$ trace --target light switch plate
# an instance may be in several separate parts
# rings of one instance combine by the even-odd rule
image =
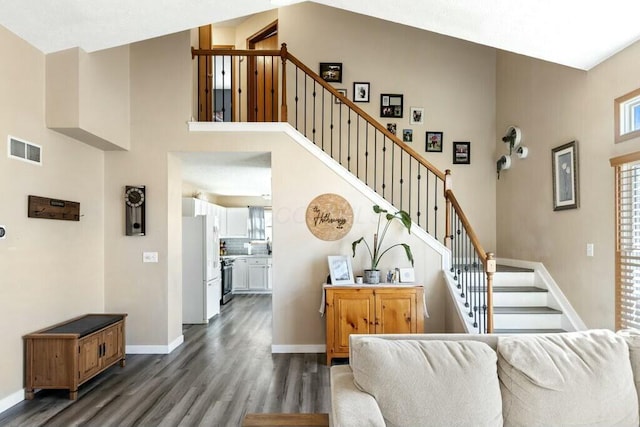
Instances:
[[[158,252],[143,252],[143,263],[157,263],[158,261]]]
[[[594,244],[592,243],[587,243],[586,252],[587,256],[589,257],[593,257],[594,255]]]

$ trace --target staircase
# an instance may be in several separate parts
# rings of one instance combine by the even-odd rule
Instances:
[[[521,333],[541,333],[566,332],[562,327],[563,312],[549,306],[549,293],[547,289],[537,286],[535,270],[531,269],[501,265],[499,264],[494,275],[493,300],[494,310],[494,333],[510,334]]]
[[[273,121],[287,122],[296,133],[318,150],[317,155],[329,156],[334,167],[341,168],[395,209],[406,211],[415,223],[411,232],[424,231],[426,243],[443,254],[443,267],[450,292],[467,331],[477,333],[504,333],[551,332],[577,329],[564,327],[569,323],[557,304],[559,295],[564,307],[571,307],[558,290],[553,299],[547,286],[540,286],[540,272],[529,269],[502,266],[496,273],[494,254],[485,252],[453,191],[450,171],[442,172],[358,106],[339,92],[289,52],[284,43],[279,50],[191,49],[192,58],[198,57],[199,64],[211,63],[211,56],[222,60],[222,75],[229,71],[237,81],[251,83],[264,91],[256,96],[264,102],[248,102],[250,94],[244,93],[240,84],[235,94],[225,102],[225,87],[216,88],[217,79],[204,79],[205,88],[198,93],[221,94],[222,100],[212,103],[221,106],[221,117],[241,122],[253,117],[271,117]],[[258,81],[260,74],[248,66],[257,62],[279,65],[278,86],[272,81]],[[208,112],[204,120],[213,121],[211,107],[200,110]],[[204,100],[199,98],[199,106],[213,101],[207,95]],[[254,110],[248,112],[247,105],[252,105]],[[458,265],[454,260],[462,260]]]

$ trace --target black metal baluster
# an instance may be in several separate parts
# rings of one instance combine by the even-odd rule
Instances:
[[[263,77],[262,75],[263,81],[263,103],[262,118],[262,122],[266,122],[267,121],[266,106],[267,90],[266,83],[267,85],[266,74],[266,56],[263,56]]]
[[[299,98],[298,91],[298,71],[299,69],[296,65],[295,71],[296,69],[295,76],[295,126],[296,130],[299,130],[298,121]]]
[[[338,116],[339,124],[338,145],[338,161],[342,166],[342,114],[342,110],[343,104],[338,104],[339,118]]]
[[[437,233],[437,218],[438,204],[437,206],[438,201],[437,197],[438,191],[438,185],[439,183],[437,177],[434,180],[434,232],[433,237],[437,240],[438,240]]]
[[[321,121],[321,145],[323,152],[324,150],[324,144],[325,124],[325,97],[326,91],[323,87],[322,92],[322,99],[321,106],[322,104]]]
[[[421,163],[418,162],[417,179],[417,223],[420,227],[421,212],[420,208],[421,208],[420,200],[421,196],[421,177],[422,179],[421,172]]]
[[[242,106],[241,108],[242,93],[241,84],[238,84],[238,121],[242,122]],[[242,71],[241,60],[239,60],[243,57],[239,57],[238,60],[238,81],[241,82],[242,80]]]
[[[307,111],[307,84],[308,76],[309,75],[305,74],[304,83],[304,136],[306,137],[308,136],[307,131],[307,124],[308,120]]]
[[[280,120],[277,120],[278,114],[278,110],[277,105],[275,102],[276,99],[274,85],[274,56],[271,56],[271,122],[275,122]]]
[[[221,108],[222,114],[222,120],[223,122],[227,121],[226,115],[225,100],[225,77],[226,73],[225,66],[225,60],[226,56],[224,54],[222,57],[222,72],[221,70],[222,78],[222,86],[221,90],[222,100]],[[215,66],[214,68],[214,80],[215,78]],[[215,114],[215,103],[214,105],[214,116]]]
[[[369,145],[368,141],[369,141],[368,137],[369,133],[369,126],[368,122],[365,122],[365,183],[367,186],[369,181],[368,178],[368,172],[369,158],[368,160],[369,154]]]
[[[312,140],[315,145],[316,142],[315,138],[316,136],[316,96],[317,92],[316,90],[317,84],[315,80],[313,82],[313,86],[312,99],[313,105],[312,112],[313,110],[312,125]]]
[[[360,173],[359,164],[360,155],[359,146],[360,148],[359,139],[359,132],[360,122],[359,124],[360,117],[357,113],[356,115],[356,175],[359,179],[360,178],[359,171]]]
[[[333,136],[334,124],[333,120],[334,110],[334,106],[332,105],[330,109],[330,151],[331,149],[330,154],[333,159]]]
[[[382,197],[386,199],[385,197],[386,177],[386,142],[387,136],[383,134],[383,149],[382,147],[383,155],[382,153],[383,159],[383,167],[382,186]]]
[[[400,150],[400,190],[400,210],[403,210],[403,199],[404,193],[403,195],[404,174],[403,167],[404,151],[401,147]]]
[[[429,232],[429,182],[431,174],[431,172],[427,169],[425,175],[426,173],[426,180],[425,187],[426,191],[425,210],[425,230],[428,234]]]
[[[351,171],[350,167],[351,155],[351,109],[349,106],[348,110],[347,123],[347,169],[350,173]]]
[[[394,204],[394,195],[395,173],[395,145],[396,147],[395,141],[391,140],[391,179],[390,177],[391,183],[391,197],[390,202],[393,206]]]
[[[377,157],[378,153],[377,146],[377,136],[378,130],[374,128],[374,163],[373,167],[374,175],[374,189],[377,193],[378,192],[377,185]]]

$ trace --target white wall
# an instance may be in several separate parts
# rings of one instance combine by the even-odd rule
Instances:
[[[636,43],[587,72],[576,70],[505,52],[498,54],[497,71],[497,126],[499,130],[511,125],[521,126],[524,145],[529,147],[529,157],[523,161],[515,161],[512,169],[503,173],[497,185],[497,236],[499,256],[543,262],[588,327],[614,328],[614,173],[609,164],[609,157],[640,150],[640,139],[614,144],[613,99],[640,87],[639,72],[640,43]],[[552,201],[551,149],[573,140],[578,140],[579,158],[579,183],[580,209],[554,212]],[[595,257],[586,257],[586,243],[594,243]],[[504,153],[506,148],[497,143],[497,152]]]
[[[22,398],[24,372],[22,335],[89,312],[102,312],[104,308],[104,163],[103,152],[45,128],[45,56],[0,26],[0,53],[5,60],[0,68],[0,143],[2,147],[0,158],[0,223],[7,227],[6,239],[0,241],[0,334],[4,341],[0,349],[0,411],[4,402]],[[80,202],[80,222],[27,218],[27,202],[29,194]],[[38,166],[7,158],[6,146],[8,134],[42,146],[42,165]]]

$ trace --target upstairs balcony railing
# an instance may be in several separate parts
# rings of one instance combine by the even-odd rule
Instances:
[[[442,172],[412,148],[291,54],[284,43],[280,50],[192,49],[192,57],[206,62],[206,75],[200,74],[199,121],[250,122],[287,122],[330,156],[398,209],[407,211],[418,226],[452,250],[451,271],[474,327],[481,333],[492,332],[492,280],[495,264],[484,251],[452,191],[450,171]]]

